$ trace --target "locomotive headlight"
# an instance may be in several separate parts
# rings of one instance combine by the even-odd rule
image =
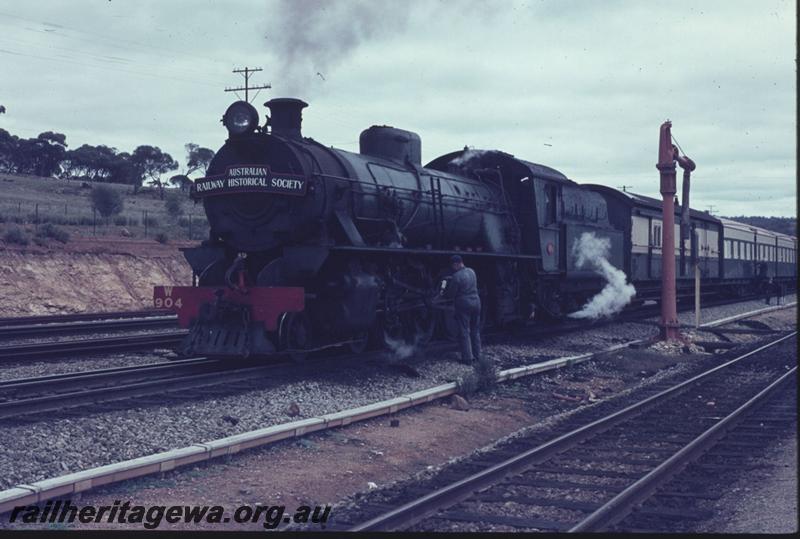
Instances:
[[[222,122],[228,130],[230,135],[235,136],[246,134],[254,130],[258,123],[258,112],[251,104],[244,101],[237,101],[228,107],[222,119]]]

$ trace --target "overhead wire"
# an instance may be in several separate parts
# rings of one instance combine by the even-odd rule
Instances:
[[[0,38],[0,42],[22,47],[26,52],[10,48],[4,49],[8,52],[22,56],[27,56],[47,60],[70,63],[90,67],[101,67],[105,69],[134,73],[142,73],[127,67],[143,67],[147,69],[164,71],[168,70],[169,74],[162,74],[146,73],[150,75],[161,76],[180,80],[176,75],[191,78],[191,81],[203,84],[215,83],[215,87],[224,84],[221,80],[206,76],[200,77],[201,73],[194,71],[189,71],[170,65],[150,64],[134,60],[109,58],[104,56],[85,51],[40,43],[32,43],[4,36]],[[55,50],[60,52],[55,55],[48,51]],[[83,60],[90,63],[83,63],[79,60]],[[65,54],[60,54],[66,52],[75,55]]]
[[[162,45],[156,46],[132,40],[122,39],[110,36],[96,32],[92,32],[71,27],[60,24],[56,24],[45,21],[40,21],[16,15],[0,12],[0,17],[22,20],[31,23],[44,25],[56,29],[53,33],[62,37],[94,43],[98,38],[113,43],[124,43],[135,47],[148,49],[162,55],[166,51],[203,61],[210,61],[220,63],[225,63],[212,58],[201,56],[175,49],[171,49]],[[65,31],[80,34],[84,34],[89,37],[70,36],[62,31]],[[29,29],[28,30],[41,32],[41,30]]]
[[[110,70],[124,73],[140,75],[162,79],[170,79],[182,82],[187,82],[193,84],[200,84],[216,87],[220,86],[206,80],[182,78],[167,74],[159,73],[151,73],[122,68],[111,65],[102,66],[89,64],[75,61],[67,58],[46,57],[7,49],[0,49],[0,53],[9,54],[26,57],[52,62],[65,63],[96,69]]]
[[[137,64],[150,69],[168,70],[172,73],[177,72],[185,77],[193,77],[195,81],[207,84],[212,80],[216,80],[220,85],[224,84],[223,80],[208,76],[208,70],[196,69],[182,65],[173,65],[153,64],[136,59],[123,57],[118,51],[130,54],[142,54],[120,45],[110,38],[104,39],[111,42],[116,49],[112,53],[116,56],[88,51],[84,49],[65,46],[59,42],[54,42],[52,38],[74,40],[96,44],[97,40],[79,36],[69,35],[69,32],[82,33],[92,37],[92,33],[68,28],[61,25],[55,25],[51,23],[32,21],[37,23],[56,27],[59,31],[51,33],[47,31],[48,41],[33,41],[21,39],[19,36],[9,37],[9,32],[4,35],[5,42],[20,45],[28,49],[39,49],[40,55],[26,54],[32,57],[62,61],[63,55],[52,56],[42,53],[41,49],[54,49],[60,51],[66,51],[93,62],[102,62],[104,68],[112,69],[112,64]],[[147,46],[128,40],[115,40],[131,44],[138,47],[158,51],[160,59],[180,60],[170,56],[165,57],[163,48]],[[210,62],[223,65],[221,61],[208,57],[201,57],[173,50],[176,54],[180,54],[186,57],[199,59],[206,63]],[[2,16],[29,21],[31,20],[1,13]],[[41,30],[26,27],[25,30],[41,34]],[[24,56],[26,52],[9,51]],[[182,80],[173,76],[169,75],[169,79]],[[131,73],[144,74],[130,69]],[[231,67],[226,64],[226,70]],[[0,25],[7,25],[0,21]],[[18,26],[13,27],[19,31]]]

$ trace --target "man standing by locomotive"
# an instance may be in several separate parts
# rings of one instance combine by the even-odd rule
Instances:
[[[462,362],[469,364],[479,359],[481,353],[480,330],[479,326],[480,322],[481,302],[478,294],[476,273],[471,269],[465,266],[460,255],[453,255],[450,260],[453,271],[450,281],[445,291],[446,296],[454,299],[455,317],[459,331],[459,340]]]

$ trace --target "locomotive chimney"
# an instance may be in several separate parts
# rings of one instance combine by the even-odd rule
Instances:
[[[308,106],[307,102],[294,98],[275,98],[266,102],[265,106],[269,107],[270,111],[270,118],[267,124],[271,126],[271,133],[275,135],[292,138],[301,138],[302,109]]]

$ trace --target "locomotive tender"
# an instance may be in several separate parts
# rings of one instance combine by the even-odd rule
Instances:
[[[211,163],[206,176],[194,182],[192,197],[203,202],[211,234],[200,246],[184,250],[196,287],[156,287],[155,306],[176,309],[180,326],[192,328],[182,347],[182,353],[240,356],[282,353],[298,356],[325,347],[346,345],[359,352],[371,342],[420,344],[437,332],[451,335],[455,329],[450,311],[438,307],[435,299],[449,256],[458,252],[478,274],[487,325],[498,326],[526,322],[535,312],[557,317],[577,309],[604,285],[594,272],[577,267],[570,249],[583,233],[590,232],[611,242],[610,263],[624,270],[636,287],[638,301],[660,297],[660,202],[596,185],[578,185],[556,170],[498,151],[462,150],[443,155],[422,167],[419,135],[389,126],[372,126],[361,133],[359,154],[329,147],[301,135],[301,119],[306,103],[293,97],[268,100],[270,115],[267,124],[260,128],[256,108],[243,100],[230,105],[222,119],[230,135]],[[748,287],[771,276],[794,282],[796,239],[747,227],[756,246],[750,258],[728,259],[728,240],[742,231],[705,213],[691,211],[692,240],[675,254],[680,258],[679,293],[691,287],[690,262],[700,259],[704,281],[715,287]]]

